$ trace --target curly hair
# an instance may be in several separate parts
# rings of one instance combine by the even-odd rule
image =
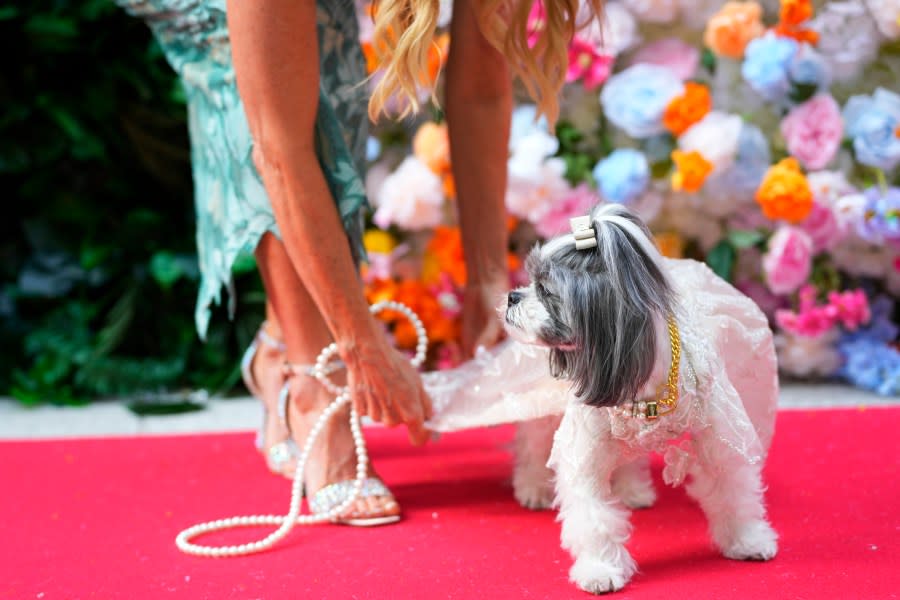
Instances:
[[[568,46],[576,31],[601,15],[603,0],[587,0],[582,7],[580,0],[474,0],[477,4],[476,13],[480,29],[485,38],[506,57],[513,75],[521,81],[539,109],[551,122],[555,122],[559,112],[558,95],[565,79],[568,62]],[[431,84],[422,77],[427,71],[429,51],[433,45],[439,10],[439,0],[375,0],[373,47],[380,63],[381,78],[374,89],[369,106],[370,117],[374,120],[382,113],[388,113],[387,101],[396,95],[400,102],[399,116],[404,117],[421,109],[418,92],[419,86]],[[535,1],[541,2],[541,15],[537,23],[528,23]]]

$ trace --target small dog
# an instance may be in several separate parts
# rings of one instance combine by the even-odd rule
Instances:
[[[647,226],[619,204],[597,207],[590,216],[573,220],[573,233],[558,237],[533,250],[526,263],[532,284],[510,292],[503,308],[506,329],[515,340],[549,348],[550,373],[573,383],[564,415],[523,423],[517,433],[517,453],[513,484],[518,501],[529,508],[545,508],[554,503],[559,509],[562,545],[575,558],[569,578],[583,590],[599,594],[623,588],[637,569],[625,546],[630,533],[629,509],[650,507],[656,499],[646,455],[655,451],[665,454],[665,482],[677,485],[689,476],[688,493],[698,501],[708,518],[712,540],[728,559],[769,560],[777,554],[777,535],[766,519],[761,472],[773,431],[778,384],[773,338],[766,319],[757,306],[697,261],[664,259],[653,244]]]

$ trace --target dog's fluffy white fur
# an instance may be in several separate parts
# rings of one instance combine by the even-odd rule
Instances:
[[[574,558],[569,578],[586,592],[601,593],[622,589],[638,568],[625,546],[630,534],[629,510],[652,506],[656,499],[646,455],[662,451],[666,458],[665,478],[675,485],[688,476],[687,491],[699,503],[708,519],[712,540],[725,557],[743,560],[769,560],[777,554],[777,535],[766,519],[761,471],[774,425],[777,374],[771,335],[766,320],[755,305],[699,263],[662,259],[654,248],[645,226],[625,209],[607,206],[595,210],[592,216],[598,247],[576,251],[571,234],[552,240],[532,253],[528,266],[533,283],[511,293],[504,310],[507,329],[516,340],[549,348],[553,373],[574,383],[564,415],[525,422],[518,427],[513,483],[517,501],[531,509],[558,506],[562,544]],[[669,372],[671,354],[665,313],[675,315],[682,338],[681,395],[677,410],[650,422],[623,415],[622,402],[653,398]]]

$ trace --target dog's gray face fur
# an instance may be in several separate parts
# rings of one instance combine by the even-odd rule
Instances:
[[[663,273],[647,227],[635,216],[619,205],[605,205],[594,210],[592,215],[597,247],[578,251],[571,235],[560,236],[533,250],[525,262],[532,284],[510,292],[505,309],[506,328],[514,339],[551,348],[550,364],[552,375],[573,381],[575,392],[580,399],[594,406],[613,406],[634,398],[651,374],[656,356],[655,319],[666,317],[672,311],[672,291]]]

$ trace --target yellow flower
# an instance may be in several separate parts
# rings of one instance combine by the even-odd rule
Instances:
[[[676,191],[697,192],[703,185],[707,177],[713,169],[712,163],[707,160],[698,151],[684,152],[676,150],[672,152],[672,159],[676,166],[676,170],[673,174],[671,180],[672,188]]]
[[[385,231],[377,229],[370,229],[363,234],[363,244],[367,252],[378,254],[388,254],[397,246],[397,242],[391,234]]]

